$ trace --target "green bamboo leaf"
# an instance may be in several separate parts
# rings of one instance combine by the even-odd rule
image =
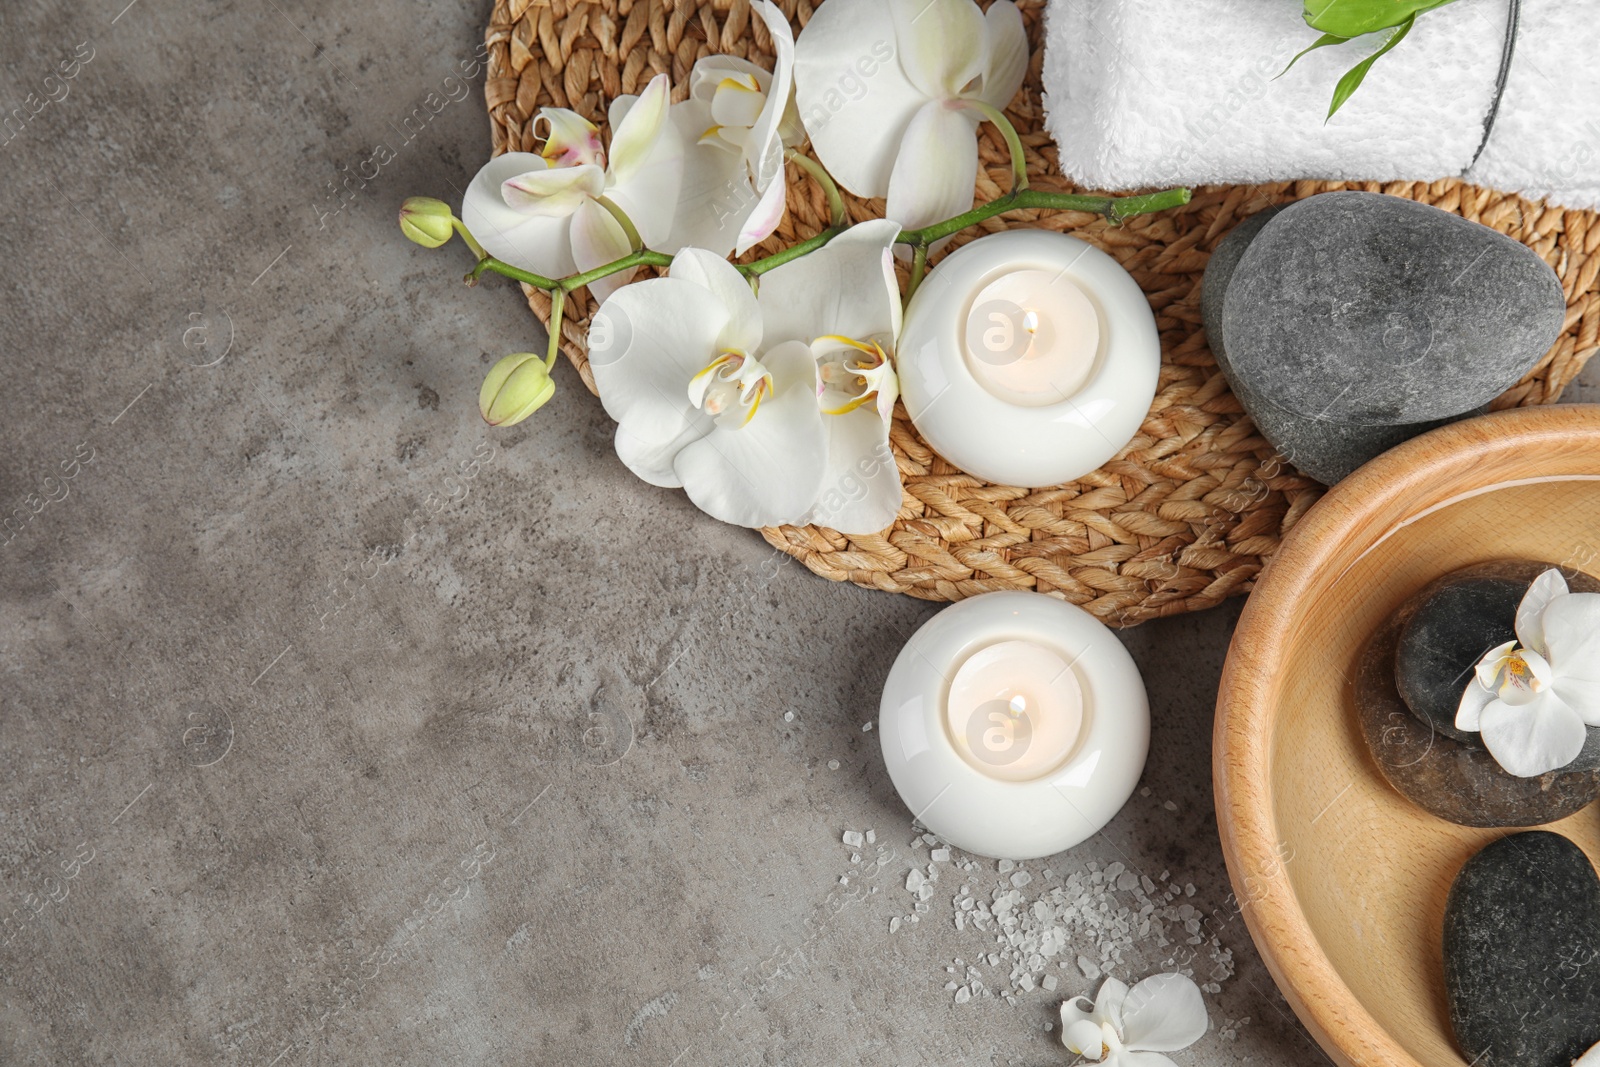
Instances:
[[[1451,3],[1456,0],[1303,0],[1303,17],[1308,26],[1328,34],[1349,38],[1400,26],[1417,15]]]
[[[1298,60],[1310,52],[1323,47],[1345,43],[1350,39],[1333,34],[1325,34],[1315,42],[1295,55],[1275,79],[1280,78],[1292,68]]]
[[[1408,34],[1415,22],[1415,15],[1402,23],[1383,46],[1344,75],[1337,84],[1327,119],[1331,120],[1333,116],[1359,87],[1375,62],[1392,49]]]

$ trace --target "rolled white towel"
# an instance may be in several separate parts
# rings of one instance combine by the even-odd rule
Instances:
[[[1333,87],[1343,73],[1382,43],[1377,35],[1309,53],[1284,77],[1273,80],[1293,56],[1316,38],[1294,0],[1049,0],[1043,75],[1047,121],[1066,173],[1087,187],[1121,189],[1157,185],[1271,181],[1305,178],[1357,180],[1430,180],[1454,176],[1574,207],[1600,208],[1600,25],[1593,0],[1523,0],[1514,58],[1489,140],[1474,167],[1499,74],[1510,8],[1509,0],[1463,0],[1421,15],[1407,38],[1374,65],[1362,86],[1334,117],[1324,124]]]

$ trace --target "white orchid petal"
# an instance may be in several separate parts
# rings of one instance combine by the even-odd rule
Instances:
[[[553,278],[574,273],[569,236],[571,219],[529,215],[507,206],[501,186],[506,179],[548,167],[539,155],[518,152],[505,154],[491,160],[474,176],[463,197],[461,216],[464,225],[491,255],[514,266]]]
[[[587,164],[604,166],[604,156],[598,127],[574,111],[563,108],[541,108],[534,119],[534,131],[537,138],[541,121],[546,127],[545,144],[540,156],[562,167]]]
[[[1547,693],[1527,704],[1513,707],[1500,700],[1493,701],[1482,710],[1480,735],[1485,745],[1503,769],[1512,775],[1528,778],[1567,766],[1582,751],[1587,735],[1583,720],[1553,693]]]
[[[605,187],[605,173],[593,163],[575,166],[529,171],[509,178],[502,183],[502,196],[508,206],[523,214],[535,216],[565,217],[574,213],[582,203],[602,194]]]
[[[672,254],[685,247],[701,248],[723,257],[733,252],[742,222],[759,199],[749,180],[748,169],[741,154],[715,138],[704,145],[696,142],[710,121],[709,106],[693,99],[672,106],[671,117],[681,143],[686,145],[681,168],[681,183],[669,232],[662,242],[650,246]]]
[[[1600,727],[1600,594],[1574,593],[1553,598],[1542,615],[1543,635],[1554,674],[1553,689],[1589,726]]]
[[[904,130],[918,109],[930,99],[909,81],[898,59],[893,15],[884,0],[830,0],[818,7],[796,41],[794,64],[795,97],[798,113],[820,161],[839,184],[860,197],[885,196]]]
[[[1025,27],[1019,11],[1010,0],[996,0],[985,13],[987,40],[986,66],[979,98],[997,108],[1004,109],[1022,85],[1029,61],[1029,50]]]
[[[885,257],[900,228],[889,220],[872,220],[852,227],[817,251],[773,269],[762,278],[760,298],[768,346],[792,339],[808,343],[825,334],[835,334],[861,341],[876,340],[889,348],[898,330],[901,312],[898,287],[892,273],[885,274]]]
[[[906,128],[888,187],[885,216],[901,224],[903,228],[914,229],[937,222],[969,210],[973,203],[978,161],[976,123],[970,110],[941,103],[925,104]]]
[[[668,76],[660,73],[652,79],[620,121],[614,123],[609,156],[609,170],[616,182],[627,180],[649,164],[651,152],[667,127],[670,88]]]
[[[678,246],[667,246],[680,205],[687,153],[695,142],[693,138],[686,140],[680,126],[672,121],[663,121],[644,153],[643,163],[635,169],[618,170],[614,150],[606,195],[629,216],[646,247],[660,251],[673,252]],[[613,130],[629,124],[643,98],[620,97],[612,103],[610,111]]]
[[[750,128],[760,116],[767,97],[753,83],[754,79],[747,75],[740,78],[727,78],[719,85],[711,100],[711,109],[713,121],[720,125]]]
[[[850,535],[876,534],[894,523],[902,504],[902,482],[889,443],[888,429],[872,407],[864,407],[842,415],[824,416],[824,426],[827,432],[827,462],[817,500],[809,522]]]
[[[703,511],[722,521],[751,528],[796,522],[809,511],[821,481],[825,459],[825,441],[820,412],[814,403],[810,351],[804,346],[794,342],[765,352],[760,359],[774,377],[775,390],[748,422],[736,428],[720,427],[681,449],[673,466],[691,500]]]
[[[750,129],[747,160],[753,168],[755,185],[759,188],[768,189],[773,181],[781,178],[783,163],[782,125],[791,108],[793,97],[794,38],[792,28],[781,10],[769,0],[754,0],[752,7],[762,19],[772,39],[774,54],[774,67],[770,83],[764,86],[766,94],[765,105]]]
[[[1475,676],[1480,683],[1487,688],[1493,689],[1498,688],[1497,680],[1516,645],[1516,641],[1509,641],[1486,652],[1474,669]]]
[[[1204,1036],[1210,1022],[1200,990],[1190,978],[1178,973],[1152,975],[1139,983],[1129,993],[1123,1007],[1122,1038],[1128,1049],[1158,1052],[1176,1051],[1192,1044]]]
[[[1484,687],[1475,678],[1468,682],[1461,699],[1454,722],[1455,727],[1459,730],[1477,732],[1481,729],[1481,714],[1484,708],[1496,698],[1494,692]]]
[[[1105,1047],[1100,1026],[1089,1019],[1081,1019],[1068,1023],[1064,1023],[1062,1038],[1064,1046],[1070,1051],[1087,1057],[1092,1061],[1099,1061],[1105,1052]]]
[[[1095,999],[1095,1014],[1097,1019],[1103,1023],[1108,1023],[1120,1034],[1122,1030],[1123,1010],[1130,991],[1126,983],[1112,977],[1106,977]]]
[[[1540,574],[1530,585],[1518,607],[1515,622],[1515,631],[1521,644],[1542,654],[1547,652],[1543,636],[1542,617],[1546,609],[1555,598],[1569,593],[1567,582],[1559,569],[1551,568]]]
[[[780,169],[776,179],[771,182],[755,207],[742,225],[735,248],[735,254],[741,255],[771,235],[785,216],[787,184]]]
[[[930,99],[954,99],[985,71],[987,36],[983,12],[973,0],[888,0],[894,19],[901,64],[911,82]]]
[[[1064,1036],[1069,1028],[1074,1024],[1081,1021],[1094,1022],[1094,1005],[1087,997],[1079,996],[1064,1001],[1060,1007],[1060,1012]]]
[[[627,256],[632,250],[629,239],[616,219],[596,201],[588,200],[580,207],[572,217],[571,238],[574,261],[580,272],[591,270]],[[588,288],[597,301],[603,301],[633,278],[636,268],[629,269],[589,283]]]
[[[1597,1043],[1581,1056],[1573,1062],[1572,1067],[1600,1067],[1600,1043]]]
[[[709,104],[719,85],[727,78],[747,75],[753,77],[762,91],[766,92],[772,78],[771,73],[745,59],[735,56],[720,54],[713,54],[697,60],[691,71],[689,81],[690,89],[689,98]]]
[[[701,249],[689,248],[677,253],[669,270],[669,277],[697,285],[711,293],[728,312],[727,323],[717,335],[716,344],[717,353],[755,354],[763,343],[762,309],[747,280],[726,259]]]
[[[669,277],[644,281],[618,290],[598,309],[589,331],[590,364],[605,412],[618,423],[617,453],[636,475],[656,485],[681,485],[671,464],[683,446],[710,431],[711,419],[687,402],[685,383],[717,355],[716,340],[726,325],[728,311],[714,294],[697,285]]]

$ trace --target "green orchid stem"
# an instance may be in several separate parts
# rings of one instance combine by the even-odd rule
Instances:
[[[924,276],[927,264],[928,245],[916,245],[913,251],[913,260],[908,282],[906,298],[908,302],[915,293]]]
[[[601,278],[638,266],[670,266],[673,257],[646,249],[640,249],[620,259],[585,272],[560,279],[553,279],[518,268],[490,256],[482,257],[465,279],[467,285],[474,285],[484,273],[492,272],[552,293],[558,290],[571,292]]]
[[[1020,137],[1013,125],[998,108],[978,100],[967,100],[966,105],[981,114],[999,130],[1004,138],[1010,152],[1012,167],[1012,181],[1011,192],[1015,194],[1027,189],[1029,185],[1024,150]]]
[[[636,252],[644,249],[644,243],[628,215],[608,197],[603,195],[595,198],[596,202],[608,211],[621,227],[629,243],[630,248]]]
[[[780,252],[747,264],[735,264],[736,269],[747,278],[756,278],[773,269],[823,247],[836,236],[844,231],[845,226],[831,226],[817,235]]]
[[[485,250],[464,225],[461,220],[452,215],[451,222],[455,231],[478,259],[482,259],[488,255]]]
[[[786,158],[800,166],[824,191],[829,206],[831,225],[836,228],[843,228],[847,221],[845,204],[836,183],[824,168],[817,162],[795,149],[788,149],[785,153]]]
[[[1189,189],[1180,187],[1149,194],[1125,197],[1113,197],[1058,193],[1027,189],[1007,194],[955,217],[920,229],[902,231],[897,242],[914,248],[923,247],[968,227],[1009,211],[1024,209],[1039,209],[1089,212],[1101,215],[1117,224],[1131,217],[1171,209],[1189,203],[1192,194]]]
[[[562,331],[562,323],[566,293],[563,288],[557,288],[551,292],[551,305],[548,332],[548,343],[545,367],[547,371],[552,370],[560,352],[560,342]]]

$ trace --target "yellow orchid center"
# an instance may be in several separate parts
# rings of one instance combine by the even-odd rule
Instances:
[[[889,357],[877,342],[864,342],[838,335],[825,335],[813,343],[813,351],[831,350],[832,358],[822,356],[818,371],[817,393],[822,412],[831,415],[848,414],[871,402],[880,402],[880,408],[887,406],[891,411],[894,399],[898,394],[898,383]]]
[[[758,360],[744,353],[726,351],[693,376],[687,389],[690,402],[718,420],[719,425],[729,428],[744,427],[754,418],[763,400],[773,394],[775,387],[772,375]]]

